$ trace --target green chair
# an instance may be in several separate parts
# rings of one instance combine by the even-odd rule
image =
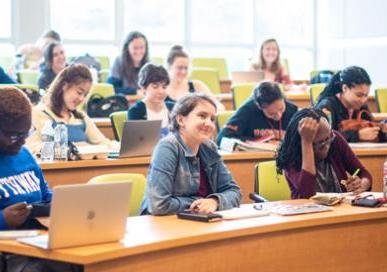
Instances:
[[[7,71],[7,69],[11,67],[13,63],[13,58],[8,56],[0,56],[0,67],[2,67],[5,71],[6,73]]]
[[[310,85],[309,89],[310,99],[311,105],[314,106],[317,102],[318,98],[320,94],[324,89],[326,85],[327,84],[321,83],[316,83],[318,84],[314,84]]]
[[[120,112],[115,112],[110,114],[109,118],[110,118],[115,138],[117,141],[121,141],[124,125],[124,124],[127,120],[127,111],[118,111]]]
[[[93,184],[105,183],[116,182],[132,182],[132,189],[130,201],[130,211],[129,216],[135,216],[139,215],[142,201],[144,196],[146,183],[146,179],[144,175],[140,174],[126,173],[118,173],[114,174],[108,174],[97,176],[89,180],[88,183]]]
[[[113,85],[108,83],[95,83],[97,84],[93,84],[92,89],[91,87],[90,95],[97,94],[102,95],[100,96],[106,97],[110,96],[115,95],[115,93]]]
[[[101,69],[108,69],[109,71],[110,67],[110,60],[108,56],[95,56],[95,59],[98,60],[101,66]]]
[[[31,70],[24,69],[26,70],[20,70],[22,71],[18,72],[18,78],[21,84],[27,84],[38,85],[39,73],[40,72]]]
[[[220,131],[226,124],[231,117],[231,116],[236,112],[232,110],[230,111],[224,111],[218,112],[216,118],[216,122],[217,130]]]
[[[375,98],[377,103],[378,111],[382,113],[387,113],[387,88],[380,88],[375,90]]]
[[[218,72],[215,69],[211,68],[193,68],[191,72],[191,79],[195,80],[199,80],[206,84],[209,89],[215,94],[220,94],[221,90],[220,85],[220,81]]]
[[[39,88],[38,85],[34,84],[22,84],[16,83],[18,84],[0,84],[0,86],[11,86],[21,89],[29,89],[33,91],[39,92]]]
[[[153,64],[160,65],[164,65],[164,59],[161,57],[151,57],[151,61]]]
[[[99,72],[99,83],[106,83],[107,80],[109,75],[110,70],[108,69],[101,69]]]
[[[270,201],[286,200],[291,199],[291,194],[289,186],[284,176],[276,172],[276,165],[274,160],[270,161],[262,162],[257,164],[255,170],[255,192],[259,195]]]
[[[254,89],[257,85],[257,83],[245,83],[241,84],[237,84],[233,85],[231,89],[232,91],[232,95],[233,99],[234,109],[238,109],[248,98],[250,98]]]
[[[192,58],[192,59],[191,63],[193,68],[211,68],[217,70],[220,78],[223,79],[227,79],[229,78],[227,66],[226,61],[224,58]]]

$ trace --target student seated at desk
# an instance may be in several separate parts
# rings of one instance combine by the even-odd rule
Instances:
[[[114,146],[115,142],[109,140],[101,133],[92,120],[83,112],[81,112],[76,108],[83,103],[89,92],[92,84],[92,76],[89,70],[85,65],[79,64],[74,64],[67,67],[59,73],[50,87],[47,94],[43,99],[43,102],[33,108],[32,117],[32,121],[33,127],[37,130],[27,140],[27,145],[34,154],[38,154],[42,146],[42,130],[47,122],[52,122],[54,128],[58,122],[63,122],[68,127],[68,139],[72,142],[86,142],[92,144],[102,144],[110,146]]]
[[[44,52],[44,62],[41,66],[41,74],[38,80],[39,89],[43,89],[45,90],[48,88],[59,72],[63,70],[66,66],[66,58],[64,49],[62,44],[57,42],[53,42],[47,46]]]
[[[371,188],[372,177],[355,155],[342,135],[336,131],[331,129],[327,117],[321,110],[315,109],[304,109],[296,112],[289,124],[285,137],[279,149],[276,161],[277,165],[277,171],[281,173],[283,170],[290,187],[292,198],[308,198],[312,196],[317,192],[333,192],[337,193],[344,192],[349,192],[360,193]]]
[[[259,84],[253,91],[253,96],[243,104],[231,118],[218,135],[217,141],[219,145],[223,137],[236,138],[243,141],[250,140],[259,140],[264,138],[278,141],[284,138],[286,129],[291,118],[296,111],[298,107],[286,100],[277,83],[265,81]]]
[[[35,218],[29,218],[31,210],[28,204],[36,202],[51,202],[52,193],[44,179],[42,171],[32,155],[27,148],[23,147],[26,138],[29,134],[31,126],[31,105],[26,95],[16,88],[10,87],[0,87],[0,179],[1,183],[0,188],[0,230],[36,229],[43,228]],[[1,256],[1,260],[6,267],[8,271],[81,271],[80,267],[73,266],[69,264],[18,255],[3,253]]]
[[[130,95],[137,94],[138,84],[137,86],[138,76],[139,70],[149,61],[148,44],[146,37],[142,33],[135,31],[129,33],[123,45],[121,54],[114,62],[109,75],[107,82],[113,85],[115,90],[116,94]]]
[[[367,103],[371,82],[369,75],[363,68],[355,66],[350,66],[336,73],[319,97],[315,108],[322,109],[330,117],[332,128],[339,131],[343,134],[347,141],[352,142],[366,141],[370,142],[383,142],[387,141],[386,131],[383,132],[380,127],[368,127],[357,130],[340,130],[340,124],[345,120],[352,119],[356,119],[360,111],[365,111],[369,113]],[[367,120],[372,120],[372,114],[363,113],[360,118]]]
[[[159,142],[154,151],[148,175],[146,192],[142,207],[142,214],[164,215],[177,213],[186,209],[201,213],[209,213],[219,210],[229,209],[238,206],[241,200],[240,188],[236,184],[218,152],[215,144],[211,140],[215,127],[216,104],[206,94],[190,94],[178,100],[171,114],[170,134]]]
[[[166,96],[166,89],[169,83],[169,79],[168,74],[164,67],[149,63],[140,68],[138,85],[145,94],[145,97],[141,100],[137,101],[134,105],[129,108],[128,113],[128,120],[162,120],[161,129],[161,136],[163,137],[168,134],[168,123],[169,121],[168,116],[174,105],[174,103],[165,100]]]
[[[215,97],[211,91],[206,85],[206,84],[199,80],[189,80],[189,58],[188,54],[184,51],[182,46],[178,45],[174,45],[171,49],[168,55],[167,60],[168,70],[171,81],[167,88],[167,96],[166,100],[174,103],[181,97],[187,94],[196,92],[201,93],[205,93],[213,99],[217,106],[217,110],[225,110],[224,105],[219,102]]]

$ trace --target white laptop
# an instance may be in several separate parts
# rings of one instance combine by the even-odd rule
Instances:
[[[232,80],[233,84],[244,83],[257,83],[262,81],[265,79],[264,76],[264,72],[262,71],[235,71],[233,72],[232,73]]]
[[[125,122],[122,136],[121,143],[120,151],[118,157],[122,158],[129,157],[144,156],[151,155],[154,148],[160,139],[161,131],[161,120],[132,120]]]
[[[118,241],[124,237],[126,226],[126,221],[129,214],[129,203],[132,187],[132,183],[106,183],[102,184],[86,184],[58,186],[54,188],[51,209],[48,234],[17,239],[20,242],[45,249],[53,249],[78,246],[101,243]]]

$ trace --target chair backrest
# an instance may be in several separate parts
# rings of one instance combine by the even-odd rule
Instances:
[[[140,211],[141,204],[144,196],[146,184],[146,180],[145,176],[141,174],[127,173],[118,173],[114,174],[107,174],[94,177],[94,178],[90,179],[88,183],[95,184],[101,183],[118,182],[132,182],[132,191],[130,201],[130,211],[129,216],[135,216],[139,215]]]
[[[164,65],[164,59],[161,57],[151,57],[151,61],[153,64],[160,65]]]
[[[272,161],[268,161],[259,163],[256,165],[255,182],[255,189],[256,193],[270,201],[287,200],[291,198],[291,194],[289,186],[283,174],[278,174],[276,171],[276,165],[274,160]]]
[[[379,112],[383,113],[387,113],[387,88],[380,88],[375,90],[375,98],[377,103],[378,109]]]
[[[108,69],[101,69],[99,72],[99,83],[106,83],[107,80],[109,75],[110,70]]]
[[[115,112],[111,114],[110,114],[109,118],[110,118],[115,138],[117,141],[121,141],[124,125],[124,123],[128,120],[127,117],[127,111],[118,111],[120,112]]]
[[[216,125],[219,132],[226,124],[230,118],[230,117],[236,112],[232,110],[230,111],[222,111],[217,113],[216,120]]]
[[[6,73],[8,69],[9,68],[12,66],[13,62],[13,57],[7,56],[0,56],[0,65],[5,71]]]
[[[199,80],[206,84],[209,89],[215,94],[220,94],[221,90],[220,85],[220,81],[218,72],[215,69],[211,68],[193,68],[191,72],[191,79]]]
[[[98,60],[101,66],[101,69],[110,69],[110,60],[108,56],[95,56],[95,59]]]
[[[254,89],[257,85],[257,83],[245,83],[241,84],[237,84],[232,86],[232,93],[233,99],[234,109],[238,109],[246,100],[250,98]]]
[[[193,68],[211,68],[217,70],[220,78],[223,79],[227,79],[229,78],[227,66],[226,61],[224,58],[192,58],[192,59],[191,63]]]
[[[39,75],[39,71],[29,70],[25,69],[27,70],[22,70],[18,72],[18,78],[21,84],[30,84],[34,85],[38,84]]]
[[[108,83],[96,83],[95,85],[94,83],[90,91],[90,96],[94,94],[98,94],[104,97],[115,95],[115,93],[113,85]]]
[[[310,101],[312,106],[316,104],[317,102],[317,100],[320,94],[324,89],[326,85],[327,84],[321,83],[317,83],[319,84],[314,84],[310,85],[309,90],[310,97]]]

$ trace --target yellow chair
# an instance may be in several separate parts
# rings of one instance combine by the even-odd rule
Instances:
[[[146,183],[146,179],[144,175],[140,174],[126,173],[118,173],[114,174],[108,174],[97,176],[91,179],[90,179],[88,183],[93,184],[103,183],[116,182],[132,182],[132,189],[130,201],[130,211],[129,216],[135,216],[139,215],[140,211],[141,204],[144,196]]]
[[[324,89],[326,85],[327,84],[321,83],[316,83],[318,84],[314,84],[310,85],[309,89],[310,99],[311,105],[314,106],[317,102],[318,98],[320,94]]]
[[[291,194],[289,186],[284,176],[276,172],[276,165],[274,160],[270,161],[262,162],[257,164],[255,170],[255,178],[256,176],[255,185],[255,192],[266,199],[270,201],[286,200],[291,199]]]
[[[223,79],[229,79],[228,72],[226,61],[224,58],[192,58],[192,59],[191,63],[193,68],[211,68],[217,70],[220,78]]]
[[[220,81],[218,72],[214,69],[210,68],[193,68],[191,72],[191,79],[198,80],[199,80],[206,84],[209,89],[215,94],[220,94],[221,90],[220,85]]]
[[[241,84],[237,84],[232,86],[232,93],[233,99],[234,109],[238,109],[245,101],[251,97],[254,89],[257,85],[257,83],[245,83]]]
[[[21,84],[30,84],[34,85],[38,84],[39,74],[39,72],[37,71],[30,70],[24,69],[26,70],[20,70],[22,71],[18,72],[18,80],[19,80]]]
[[[108,69],[101,69],[99,72],[99,83],[106,83],[107,80],[109,75],[110,70]]]
[[[382,113],[387,113],[387,88],[381,88],[375,90],[375,98],[377,103],[378,111]]]
[[[108,69],[109,71],[110,67],[110,60],[108,56],[95,56],[95,59],[98,60],[101,66],[101,69]]]
[[[216,121],[216,125],[219,132],[226,124],[231,117],[235,112],[236,111],[222,111],[218,113],[217,112]]]
[[[153,64],[160,65],[164,65],[164,59],[161,57],[151,57],[151,61]]]
[[[114,134],[115,138],[117,141],[121,141],[124,125],[124,124],[127,120],[127,111],[118,111],[120,112],[115,112],[110,114],[109,118],[110,118]]]

